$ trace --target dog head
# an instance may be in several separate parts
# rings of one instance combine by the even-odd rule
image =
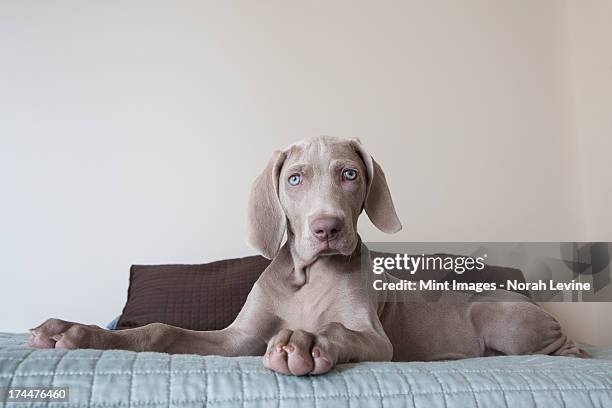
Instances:
[[[358,217],[364,208],[374,225],[385,233],[395,233],[401,229],[401,224],[397,216],[383,171],[376,161],[368,154],[357,139],[348,140],[329,137],[317,137],[293,144],[284,150],[275,152],[262,173],[254,182],[250,195],[248,220],[250,244],[270,259],[276,256],[286,231],[293,238],[295,248],[301,259],[312,262],[320,256],[336,254],[349,255],[354,251],[358,243],[357,226]]]

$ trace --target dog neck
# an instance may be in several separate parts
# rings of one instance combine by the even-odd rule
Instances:
[[[291,266],[291,271],[289,279],[292,286],[299,288],[309,283],[313,275],[320,271],[329,274],[331,270],[335,273],[345,273],[355,270],[355,264],[360,270],[360,263],[361,247],[362,243],[361,238],[357,235],[357,244],[353,252],[349,256],[339,254],[319,256],[312,260],[306,260],[301,257],[295,246],[295,241],[292,233],[288,230],[287,235],[287,240],[281,251],[286,253]]]

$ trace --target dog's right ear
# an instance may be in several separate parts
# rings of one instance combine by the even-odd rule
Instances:
[[[257,178],[253,183],[249,199],[248,216],[248,242],[266,258],[271,259],[275,257],[279,250],[286,228],[286,216],[281,206],[279,196],[279,176],[287,154],[282,151],[275,151],[263,172]]]

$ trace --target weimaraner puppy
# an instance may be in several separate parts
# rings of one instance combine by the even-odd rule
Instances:
[[[110,331],[94,326],[50,319],[31,331],[30,345],[39,348],[90,348],[232,356],[261,355],[265,367],[280,373],[298,375],[327,373],[337,363],[368,361],[399,361],[452,359],[502,354],[528,354],[579,355],[581,351],[562,333],[559,323],[541,308],[520,295],[511,294],[511,301],[495,302],[466,302],[461,293],[448,293],[444,302],[411,302],[401,298],[405,292],[387,293],[385,298],[374,301],[368,288],[369,273],[361,267],[361,257],[370,257],[368,250],[362,250],[356,227],[358,218],[364,209],[375,226],[387,233],[395,233],[401,229],[383,171],[358,140],[319,137],[297,143],[282,151],[276,151],[261,175],[254,181],[249,204],[249,242],[265,256],[274,259],[255,284],[235,321],[224,330],[199,332],[156,323],[128,330]],[[377,275],[376,279],[395,280],[391,275]]]

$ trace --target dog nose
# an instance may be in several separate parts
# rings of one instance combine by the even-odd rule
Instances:
[[[314,236],[318,239],[322,241],[335,239],[342,228],[342,224],[340,219],[335,217],[321,217],[311,221],[310,226],[311,231]]]

